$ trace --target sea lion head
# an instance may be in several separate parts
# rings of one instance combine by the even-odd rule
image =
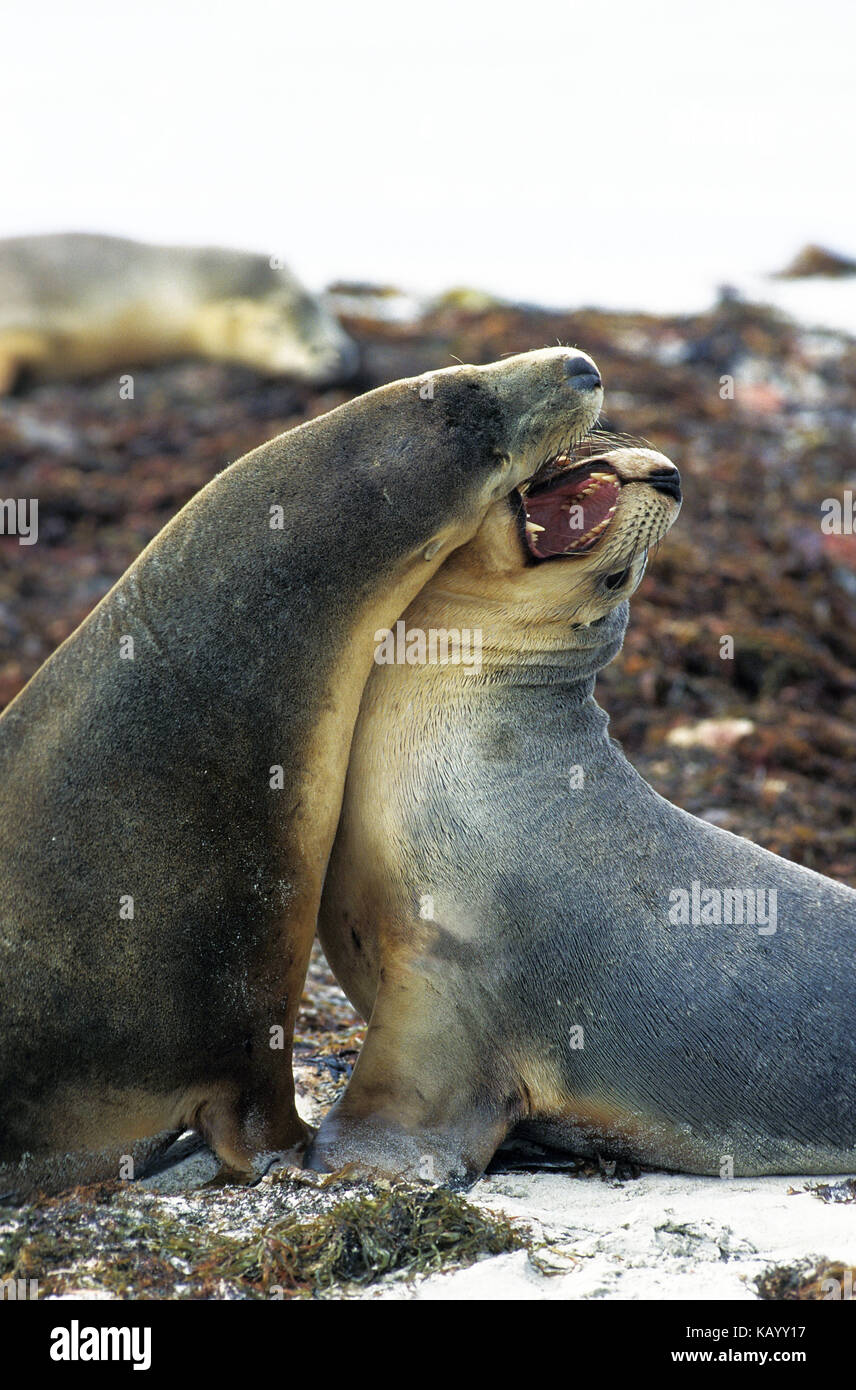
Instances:
[[[210,303],[200,312],[196,333],[203,346],[216,355],[270,374],[286,375],[318,385],[347,379],[354,374],[359,360],[358,349],[324,305],[295,282],[284,282],[261,297],[234,297]]]
[[[540,582],[551,594],[565,586],[572,588],[576,621],[584,626],[600,619],[635,592],[645,572],[649,550],[661,540],[677,518],[682,500],[679,469],[663,454],[645,447],[625,447],[568,460],[520,490],[522,504],[514,517],[520,538],[526,549],[528,568],[545,569]]]
[[[475,524],[465,536],[458,526],[462,518],[480,525],[491,505],[548,470],[557,468],[561,459],[588,437],[597,420],[603,400],[602,380],[593,359],[575,349],[560,347],[523,353],[481,366],[463,365],[439,369],[375,391],[364,399],[395,402],[402,463],[412,477],[416,466],[429,478],[432,496],[441,503],[448,519],[447,533],[457,546],[475,534]],[[403,412],[400,398],[410,390],[414,408]],[[424,465],[417,464],[417,441],[429,456]],[[413,479],[409,485],[414,505],[418,505],[419,486]],[[477,498],[477,517],[472,508]]]
[[[603,400],[602,382],[597,366],[590,357],[576,349],[558,347],[512,356],[479,368],[447,368],[442,375],[462,372],[478,374],[478,384],[487,395],[496,398],[503,421],[503,453],[511,483],[534,483],[536,476],[548,475],[561,466],[560,461],[587,437],[596,422]],[[496,489],[497,495],[509,489],[501,484]]]
[[[593,452],[599,442],[594,438],[580,455],[565,454],[548,462],[535,476],[491,507],[473,539],[450,557],[430,588],[506,605],[510,612],[524,615],[527,626],[556,625],[574,629],[597,623],[634,593],[645,572],[649,550],[661,540],[677,517],[681,504],[680,475],[675,465],[662,454],[649,448],[625,447]]]
[[[341,567],[346,555],[355,568],[355,581],[362,585],[365,542],[346,517],[370,518],[371,542],[379,566],[385,548],[391,576],[418,579],[403,608],[456,548],[470,541],[493,505],[547,469],[555,468],[568,450],[586,439],[597,420],[604,392],[595,362],[575,349],[555,348],[526,353],[485,365],[456,365],[390,383],[335,409],[311,424],[319,439],[321,464],[339,497],[347,498],[347,511],[332,499],[343,526],[336,545]],[[314,489],[309,515],[318,510],[319,469],[309,470],[301,463],[297,485]]]

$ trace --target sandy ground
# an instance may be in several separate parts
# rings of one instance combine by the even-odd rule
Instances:
[[[856,1259],[856,1205],[824,1204],[813,1193],[795,1188],[793,1179],[775,1178],[723,1181],[652,1172],[626,1182],[552,1173],[499,1175],[481,1180],[468,1195],[475,1204],[525,1222],[549,1247],[533,1256],[524,1251],[487,1258],[466,1269],[431,1276],[408,1287],[398,1280],[394,1286],[368,1290],[364,1297],[441,1300],[482,1299],[574,1300],[579,1299],[756,1300],[755,1280],[773,1266],[836,1260],[851,1265]]]

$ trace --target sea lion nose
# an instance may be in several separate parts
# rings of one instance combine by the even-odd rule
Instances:
[[[655,471],[649,474],[646,480],[655,489],[673,497],[677,502],[682,500],[681,480],[679,470],[674,465],[658,467]]]
[[[564,360],[564,373],[577,389],[595,389],[601,387],[602,383],[599,372],[594,362],[586,356],[578,355]]]

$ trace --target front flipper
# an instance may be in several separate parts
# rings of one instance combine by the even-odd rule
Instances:
[[[476,1180],[512,1127],[523,1117],[525,1107],[519,1091],[510,1084],[511,1069],[482,1020],[473,1016],[451,990],[441,995],[431,979],[410,972],[405,979],[383,983],[378,994],[366,1039],[346,1092],[326,1116],[305,1160],[309,1168],[331,1171],[346,1167],[374,1176],[417,1180],[462,1188]]]

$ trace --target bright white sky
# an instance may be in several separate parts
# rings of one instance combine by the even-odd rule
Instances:
[[[155,240],[202,241],[280,252],[312,286],[340,277],[389,281],[422,290],[464,283],[547,302],[650,301],[668,284],[710,284],[779,267],[804,241],[817,240],[856,254],[853,109],[856,8],[852,0],[586,0],[527,0],[513,5],[464,0],[273,3],[269,0],[40,0],[5,0],[0,13],[0,234],[73,228],[115,231]]]

